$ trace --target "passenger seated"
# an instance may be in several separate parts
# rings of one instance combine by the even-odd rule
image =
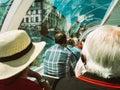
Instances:
[[[44,75],[48,80],[51,86],[54,88],[54,86],[58,80],[59,80],[64,77],[71,77],[71,72],[70,74],[71,70],[73,72],[77,61],[75,60],[74,59],[74,58],[71,53],[68,53],[65,49],[67,43],[67,39],[65,34],[61,32],[59,32],[55,34],[55,42],[56,44],[51,47],[47,49],[43,57],[44,69]]]
[[[89,34],[86,39],[82,50],[82,57],[78,62],[76,66],[75,72],[77,77],[68,78],[64,78],[60,80],[56,86],[55,90],[120,90],[120,27],[109,25],[104,25],[106,26],[101,26],[96,29]],[[82,62],[83,60],[83,64]]]
[[[78,47],[77,45],[77,41],[76,43],[75,40],[72,38],[68,38],[67,41],[67,48],[73,55],[77,61],[78,61],[80,57],[81,51]]]
[[[34,61],[38,54],[41,52],[45,45],[45,42],[33,43],[32,44],[31,40],[26,32],[22,30],[15,30],[6,32],[0,34],[0,66],[0,90],[43,90],[43,89],[40,84],[38,84],[28,79],[27,78],[30,64]],[[42,82],[41,83],[42,85]]]

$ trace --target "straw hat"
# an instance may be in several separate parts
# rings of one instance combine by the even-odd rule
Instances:
[[[0,79],[5,79],[15,75],[23,70],[33,62],[40,52],[41,52],[45,45],[45,42],[42,42],[32,43],[31,40],[28,35],[24,30],[13,30],[11,31],[5,32],[0,34]]]

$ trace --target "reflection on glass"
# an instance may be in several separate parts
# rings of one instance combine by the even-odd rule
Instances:
[[[6,15],[7,15],[7,13],[10,7],[13,0],[0,0],[0,27],[1,27]]]
[[[26,11],[26,15],[23,19],[19,27],[19,29],[23,29],[24,30],[28,33],[31,38],[32,41],[35,42],[45,41],[47,42],[46,47],[43,51],[36,59],[35,66],[40,66],[42,62],[42,56],[45,50],[54,44],[54,40],[50,39],[53,36],[50,34],[49,38],[48,35],[46,36],[41,35],[40,32],[42,24],[48,28],[46,29],[53,30],[62,30],[66,33],[67,32],[69,32],[69,36],[70,35],[76,34],[79,30],[80,26],[90,27],[100,24],[110,4],[112,0],[39,0],[42,1],[46,1],[46,4],[42,5],[42,2],[38,2],[33,3],[28,11],[27,13]],[[14,0],[0,0],[0,27],[1,27],[7,14],[9,9],[11,5]],[[45,31],[45,28],[42,30]],[[47,6],[44,6],[45,5]]]

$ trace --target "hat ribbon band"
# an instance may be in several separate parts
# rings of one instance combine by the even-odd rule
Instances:
[[[21,57],[27,53],[28,52],[29,52],[33,45],[31,41],[30,44],[23,50],[22,51],[10,56],[4,57],[0,57],[0,62],[5,62],[15,60]]]

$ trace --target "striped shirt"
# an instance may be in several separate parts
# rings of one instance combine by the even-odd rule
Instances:
[[[76,60],[72,55],[71,53],[65,50],[65,48],[58,44],[55,44],[55,45],[48,49],[46,51],[43,57],[44,69],[44,74],[47,75],[58,77],[60,78],[65,77],[70,77],[70,69],[71,67],[74,71],[75,66],[77,61]]]

